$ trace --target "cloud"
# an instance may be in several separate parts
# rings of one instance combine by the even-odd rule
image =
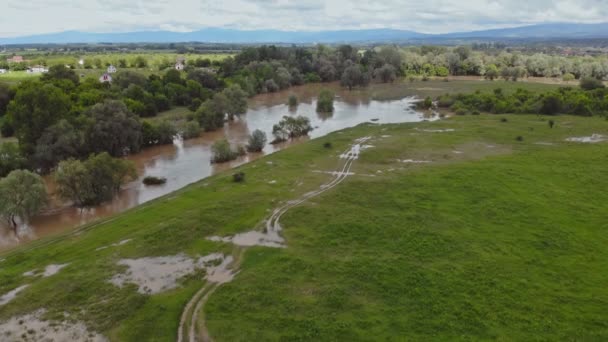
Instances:
[[[0,37],[6,37],[74,30],[90,32],[114,32],[150,29],[159,29],[183,32],[208,27],[224,27],[246,29],[315,30],[380,28],[392,28],[413,30],[428,33],[439,33],[503,27],[545,22],[608,22],[608,6],[605,0],[470,0],[464,1],[442,0],[386,0],[380,1],[358,0],[222,0],[182,0],[178,1],[164,0],[29,0],[25,1],[8,1],[0,12]]]

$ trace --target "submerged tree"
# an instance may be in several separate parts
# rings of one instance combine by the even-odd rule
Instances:
[[[212,163],[221,163],[230,161],[235,159],[240,156],[245,154],[245,149],[240,146],[238,146],[235,150],[226,139],[222,139],[215,142],[212,146]]]
[[[64,199],[72,201],[76,207],[90,207],[111,200],[125,183],[136,178],[136,172],[133,162],[121,159],[113,158],[107,153],[90,156],[85,162],[73,159],[66,160],[60,163],[55,173],[55,179],[59,196]]]
[[[334,95],[331,91],[327,90],[322,90],[319,95],[317,103],[317,111],[320,112],[325,112],[329,113],[334,111],[334,104],[333,106],[334,99]]]
[[[267,141],[267,139],[266,135],[263,131],[259,130],[255,130],[249,137],[249,141],[247,147],[248,152],[261,152],[265,146]]]
[[[273,131],[272,133],[275,139],[272,143],[277,143],[302,136],[308,135],[313,129],[308,118],[301,116],[296,117],[284,116],[282,120],[277,124],[273,125]]]
[[[0,180],[0,215],[17,233],[17,218],[21,219],[22,222],[26,222],[32,216],[40,212],[46,205],[48,199],[45,184],[40,176],[29,171],[23,170],[17,170],[11,172],[8,176]]]

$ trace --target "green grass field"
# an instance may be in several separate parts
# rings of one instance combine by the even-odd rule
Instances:
[[[39,241],[0,256],[0,295],[26,283],[31,285],[0,310],[0,320],[45,308],[47,319],[62,318],[64,313],[115,341],[175,341],[180,314],[193,294],[204,285],[200,274],[183,279],[180,288],[152,296],[137,294],[135,286],[117,288],[107,281],[123,268],[116,264],[120,259],[185,254],[193,256],[218,252],[241,255],[231,244],[207,241],[204,237],[248,231],[258,226],[281,201],[294,199],[328,181],[332,177],[314,170],[334,170],[339,163],[337,156],[358,137],[371,136],[373,148],[365,151],[352,169],[356,174],[337,187],[287,213],[282,220],[288,249],[256,247],[245,250],[240,271],[233,282],[223,285],[211,296],[204,310],[208,332],[217,341],[506,340],[565,340],[600,341],[608,339],[608,250],[608,222],[605,216],[608,201],[606,167],[608,143],[588,144],[565,142],[568,137],[608,133],[608,121],[599,118],[555,117],[556,127],[550,130],[546,118],[525,115],[452,117],[438,122],[381,126],[363,125],[292,147],[239,168],[246,174],[246,183],[232,183],[231,171],[211,177],[178,192],[74,233]],[[34,279],[21,275],[25,272],[63,262],[70,264],[53,277]],[[432,161],[427,164],[410,164],[397,161],[408,159]],[[96,250],[125,239],[134,239],[121,246]],[[451,129],[455,131],[434,134],[423,130]],[[332,142],[332,149],[323,148],[324,142]]]

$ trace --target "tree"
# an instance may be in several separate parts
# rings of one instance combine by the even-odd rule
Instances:
[[[59,164],[55,174],[58,195],[63,199],[72,201],[75,206],[80,208],[94,206],[110,200],[121,188],[125,183],[136,178],[137,174],[133,162],[117,158],[113,158],[107,153],[102,153],[97,155],[92,155],[84,162],[74,159],[70,159],[63,161]]]
[[[342,75],[341,80],[341,85],[350,89],[351,91],[353,87],[360,86],[367,86],[369,83],[369,76],[363,72],[360,65],[352,64],[345,69]]]
[[[184,83],[182,79],[181,74],[178,70],[174,69],[171,69],[167,71],[163,77],[163,81],[166,85],[167,84],[171,83],[180,84]]]
[[[6,112],[8,105],[11,100],[13,95],[8,85],[4,84],[5,83],[0,83],[0,117],[2,117]]]
[[[255,130],[249,137],[249,142],[247,146],[247,151],[250,152],[261,152],[265,146],[267,141],[267,139],[266,135],[263,131],[259,130]]]
[[[223,127],[229,104],[228,99],[224,93],[216,93],[211,100],[205,101],[196,112],[195,116],[199,122],[201,127],[206,131],[212,131]]]
[[[93,121],[88,130],[86,138],[88,148],[95,153],[107,152],[116,157],[123,156],[130,153],[135,153],[140,150],[142,143],[141,125],[137,117],[127,109],[126,105],[122,101],[108,100],[104,102],[96,105],[88,111],[88,115]]]
[[[272,133],[275,139],[272,143],[277,143],[285,141],[291,139],[303,136],[308,135],[313,129],[308,118],[301,116],[296,117],[284,116],[282,120],[277,124],[273,125],[273,131]]]
[[[493,80],[498,78],[499,76],[499,72],[497,66],[494,64],[490,64],[489,66],[488,64],[485,74],[485,78],[489,80]]]
[[[242,90],[240,86],[236,85],[232,85],[221,92],[225,95],[228,104],[226,113],[228,114],[228,117],[231,121],[236,116],[246,113],[247,109],[247,94]]]
[[[380,68],[374,70],[374,78],[379,81],[385,83],[393,83],[396,78],[396,71],[395,67],[389,64],[385,64]]]
[[[334,100],[334,95],[331,91],[327,90],[322,90],[319,95],[317,103],[317,111],[320,112],[324,112],[329,113],[333,112],[334,108],[333,104]]]
[[[27,160],[22,155],[17,144],[9,142],[0,144],[0,178],[8,175],[11,171],[19,169],[25,168]]]
[[[8,110],[9,115],[19,141],[19,145],[25,155],[30,155],[34,153],[36,144],[46,128],[54,124],[61,119],[67,117],[71,105],[69,97],[58,88],[51,84],[43,84],[40,82],[35,81],[33,82],[24,82],[18,89],[15,98],[9,105]]]
[[[17,217],[23,222],[27,222],[30,217],[40,212],[46,205],[48,200],[45,184],[40,176],[29,171],[23,170],[16,170],[11,172],[8,176],[0,180],[0,214],[14,230],[17,234]]]
[[[55,65],[50,67],[47,73],[43,74],[41,78],[42,81],[52,81],[67,80],[71,82],[75,85],[79,85],[79,78],[77,74],[72,70],[66,67],[62,64],[58,64],[60,65]]]
[[[222,139],[217,141],[213,144],[211,149],[212,151],[212,163],[221,163],[230,161],[235,159],[239,156],[245,154],[245,150],[241,147],[237,147],[237,149],[233,149],[230,144],[226,139]]]
[[[45,130],[42,136],[37,142],[34,158],[35,165],[44,173],[48,172],[61,161],[73,157],[79,157],[84,151],[84,137],[83,133],[75,128],[66,120],[60,120],[59,122]]]
[[[602,81],[595,78],[590,77],[586,77],[581,79],[580,83],[580,87],[585,90],[592,90],[596,89],[605,88],[605,86],[603,82]]]
[[[199,137],[201,132],[201,128],[198,122],[194,121],[189,121],[187,122],[182,124],[179,130],[180,135],[184,140],[191,139]]]

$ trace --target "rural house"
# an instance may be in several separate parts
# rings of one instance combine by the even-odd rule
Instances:
[[[4,74],[8,72],[7,71],[6,69],[0,69],[0,74]]]
[[[115,66],[111,65],[109,67],[108,65],[107,72],[109,74],[115,73],[117,72],[117,68]]]
[[[27,70],[28,73],[44,73],[48,72],[48,69],[46,67],[39,65],[37,65],[32,67]]]
[[[100,82],[103,83],[110,83],[112,82],[112,78],[110,74],[108,73],[104,73],[99,79]]]
[[[24,60],[22,56],[13,56],[12,58],[8,58],[7,61],[9,63],[20,63],[24,62]]]

